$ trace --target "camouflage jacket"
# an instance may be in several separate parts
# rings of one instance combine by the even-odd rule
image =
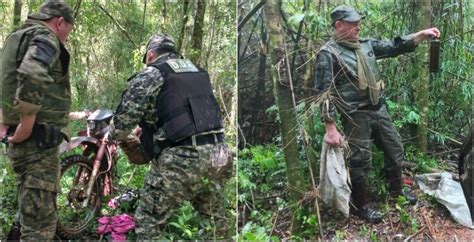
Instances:
[[[156,107],[157,100],[165,80],[162,73],[158,68],[151,66],[147,66],[143,70],[129,78],[128,82],[129,82],[127,90],[124,91],[119,105],[116,110],[113,121],[115,138],[119,141],[125,141],[135,127],[139,124],[143,122],[150,126],[154,127],[159,121],[159,117],[157,116]],[[179,58],[175,53],[167,53],[158,57],[155,63],[159,64],[171,59]],[[163,129],[159,128],[157,132],[153,134],[153,140],[155,144],[159,141],[163,141],[167,139]],[[224,130],[214,130],[200,134],[215,133],[220,133]]]
[[[362,91],[358,89],[357,80],[357,59],[354,51],[342,46],[338,44],[331,38],[326,44],[322,46],[317,54],[314,72],[315,76],[314,81],[315,88],[321,93],[329,91],[332,97],[337,100],[340,105],[336,106],[332,98],[327,102],[323,102],[321,109],[323,119],[327,121],[334,121],[337,108],[343,109],[344,112],[349,113],[354,111],[358,108],[365,106],[370,105],[370,99],[367,90]],[[401,37],[398,37],[391,41],[371,39],[360,39],[361,48],[366,55],[367,62],[376,79],[379,80],[383,79],[381,74],[377,66],[376,60],[389,57],[394,57],[404,53],[414,51],[415,47],[413,34]]]
[[[119,105],[116,110],[113,121],[114,127],[114,135],[118,141],[124,141],[131,132],[139,123],[144,122],[151,126],[153,126],[160,120],[156,113],[156,106],[157,100],[164,82],[164,77],[160,70],[152,66],[146,66],[143,70],[131,76],[128,81],[129,82],[127,90],[122,94],[122,98]],[[165,53],[157,58],[156,63],[161,63],[171,59],[179,58],[175,53]],[[165,135],[162,129],[159,129],[157,133],[153,134],[153,141],[162,141],[166,140]]]
[[[2,113],[0,122],[9,125],[13,125],[19,122],[19,114],[36,115],[36,122],[43,122],[57,125],[63,127],[67,125],[71,102],[71,93],[68,67],[70,57],[68,52],[60,41],[45,22],[31,19],[27,19],[21,28],[9,35],[2,50],[1,67],[1,105]]]

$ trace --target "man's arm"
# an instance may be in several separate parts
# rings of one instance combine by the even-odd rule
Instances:
[[[371,40],[372,47],[375,55],[377,59],[393,57],[406,53],[414,51],[416,47],[420,42],[433,38],[440,38],[440,31],[436,28],[430,28],[428,29],[422,30],[413,34],[405,35],[407,36],[396,37],[393,41],[381,40]]]
[[[430,28],[428,29],[422,30],[414,34],[414,41],[415,45],[416,45],[421,42],[427,40],[434,38],[440,38],[440,32],[435,26],[434,28]]]
[[[20,122],[17,127],[13,136],[9,137],[8,138],[8,142],[11,143],[19,143],[25,140],[30,137],[32,132],[33,126],[35,122],[36,115],[31,115],[21,114],[20,117]]]
[[[131,79],[128,88],[123,95],[120,103],[116,110],[113,120],[114,128],[114,136],[118,140],[126,140],[128,135],[131,133],[145,116],[146,112],[153,110],[156,102],[156,99],[160,91],[163,84],[163,79],[161,74],[158,69],[149,67]]]
[[[338,145],[340,141],[341,136],[336,127],[335,123],[336,113],[336,109],[331,99],[331,88],[334,88],[333,59],[331,55],[328,51],[320,51],[317,55],[315,65],[315,75],[314,83],[315,87],[319,92],[323,99],[321,103],[320,109],[322,118],[324,120],[326,129],[325,142],[331,145]]]

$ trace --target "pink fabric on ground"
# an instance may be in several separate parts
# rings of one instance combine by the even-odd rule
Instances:
[[[97,234],[102,235],[107,233],[111,233],[112,241],[125,241],[126,239],[125,233],[135,228],[134,218],[127,214],[122,214],[120,215],[109,217],[105,216],[98,219],[99,225],[97,229]]]

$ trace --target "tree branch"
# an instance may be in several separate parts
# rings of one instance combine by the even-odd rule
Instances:
[[[263,5],[267,1],[263,0],[262,0],[246,15],[238,25],[238,32],[240,32],[243,27],[248,21]]]
[[[74,16],[74,20],[76,20],[78,15],[79,10],[82,2],[82,0],[78,0],[75,7]]]
[[[134,47],[138,49],[139,47],[132,39],[128,33],[120,24],[116,19],[99,4],[98,5],[98,6],[114,23],[122,32],[127,38],[134,46]]]

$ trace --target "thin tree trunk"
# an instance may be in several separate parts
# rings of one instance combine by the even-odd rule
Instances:
[[[214,37],[219,36],[220,28],[216,28],[216,23],[219,22],[219,16],[217,12],[218,4],[218,2],[210,1],[209,0],[210,5],[208,13],[210,17],[211,16],[212,16],[212,20],[210,25],[209,28],[211,32],[207,34],[211,36],[209,38],[207,41],[207,51],[205,51],[204,56],[205,60],[204,61],[204,68],[207,69],[208,67],[208,62],[211,51],[213,47]]]
[[[166,17],[167,13],[166,0],[163,0],[163,6],[162,11],[161,11],[164,22],[166,21],[167,17],[167,15]]]
[[[265,86],[266,69],[267,61],[266,63],[267,57],[267,52],[268,48],[267,39],[263,17],[261,17],[261,42],[259,48],[259,66],[257,78],[257,86],[254,101],[255,99],[255,104],[253,107],[250,137],[253,143],[257,142],[258,136],[258,125],[256,125],[259,115],[260,111],[264,110],[262,104],[264,100]]]
[[[297,143],[296,130],[297,125],[292,93],[289,87],[290,83],[286,80],[289,76],[287,58],[283,58],[285,54],[284,47],[285,44],[283,30],[281,23],[282,22],[279,11],[278,3],[275,0],[264,4],[264,14],[266,27],[268,32],[269,42],[269,47],[272,65],[272,76],[274,84],[274,93],[279,112],[280,122],[280,128],[282,139],[283,150],[285,155],[286,171],[288,179],[290,206],[294,215],[298,204],[307,188],[299,159],[299,152]],[[300,224],[296,218],[292,215],[293,219],[292,230],[295,235],[300,228]]]
[[[21,18],[22,1],[20,0],[15,0],[14,5],[13,14],[14,12],[13,21],[13,29],[16,29],[18,26],[20,22]]]
[[[142,21],[142,29],[145,29],[145,21],[146,17],[147,5],[147,0],[144,0],[144,7]]]
[[[35,5],[36,1],[37,0],[29,0],[28,9],[28,15],[32,13],[33,11],[33,5]]]
[[[304,17],[299,24],[296,40],[293,51],[294,54],[293,55],[290,67],[291,67],[292,73],[293,76],[295,73],[295,66],[296,58],[297,56],[301,56],[301,52],[298,51],[299,47],[299,43],[302,33],[304,22]],[[304,1],[304,6],[302,12],[305,13],[308,6],[308,2],[305,0]]]
[[[203,33],[204,21],[204,17],[206,9],[206,1],[202,0],[199,0],[197,4],[197,8],[195,18],[193,34],[192,41],[192,52],[190,56],[191,61],[199,65],[199,63],[201,55],[202,41]]]
[[[420,115],[420,121],[417,128],[417,146],[420,151],[426,153],[427,149],[427,135],[428,131],[427,127],[428,119],[428,109],[429,101],[428,97],[429,85],[429,79],[430,79],[427,66],[426,67],[428,49],[426,44],[421,44],[417,50],[416,49],[416,53],[418,80],[416,97],[416,101]],[[419,15],[418,23],[417,28],[418,30],[425,29],[431,27],[431,0],[417,0],[417,7]]]
[[[314,168],[319,167],[315,164],[318,164],[317,155],[315,150],[317,133],[314,127],[314,115],[318,111],[311,109],[306,113],[306,118],[308,127],[307,128],[307,132],[309,137],[308,141],[307,150],[307,156],[310,164]],[[304,81],[305,93],[306,98],[310,98],[314,95],[313,91],[314,87],[313,80],[313,72],[314,60],[313,56],[315,52],[312,47],[313,43],[311,39],[308,39],[306,52],[307,54],[308,63],[306,63],[306,69],[304,77]],[[319,178],[319,169],[314,169],[314,176]]]
[[[183,19],[179,37],[177,45],[177,49],[179,53],[181,53],[181,49],[185,38],[185,28],[188,21],[188,13],[189,1],[184,1],[183,8],[183,14],[184,18]]]
[[[458,9],[459,15],[459,25],[458,25],[460,29],[460,36],[462,43],[464,40],[464,17],[463,4],[463,0],[459,0],[458,4],[459,6],[459,11]]]

